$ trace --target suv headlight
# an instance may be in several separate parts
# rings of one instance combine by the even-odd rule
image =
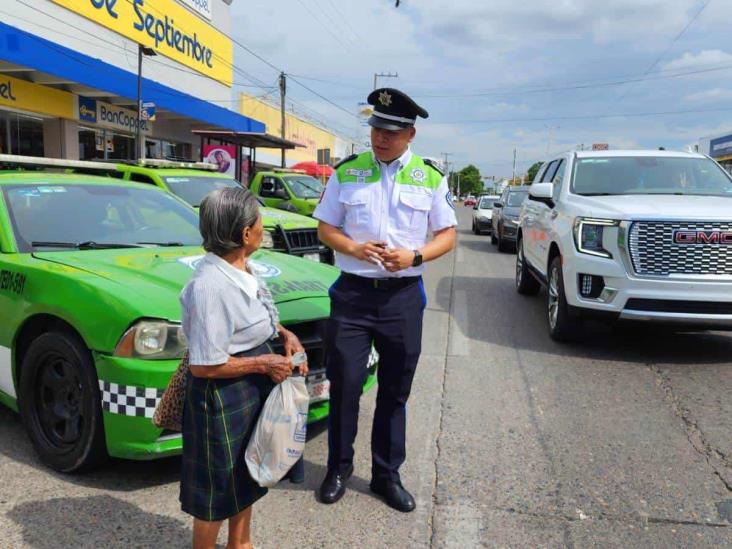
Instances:
[[[273,235],[272,231],[264,230],[263,232],[262,241],[260,247],[269,249],[274,248],[274,242]]]
[[[604,233],[607,228],[619,226],[619,221],[613,220],[585,218],[576,218],[574,225],[574,236],[576,246],[579,252],[600,257],[608,258],[612,258],[612,254],[603,247],[603,243]]]
[[[181,324],[173,323],[162,320],[141,320],[136,323],[124,334],[115,348],[114,355],[119,357],[151,359],[172,359],[182,358],[187,346],[187,342]]]

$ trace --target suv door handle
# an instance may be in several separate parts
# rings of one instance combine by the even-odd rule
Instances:
[[[551,214],[551,218],[554,219],[556,219],[558,216],[559,215],[557,211],[555,210],[553,210]]]

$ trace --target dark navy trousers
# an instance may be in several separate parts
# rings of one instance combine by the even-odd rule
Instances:
[[[379,354],[377,401],[371,436],[373,480],[399,480],[399,469],[405,458],[406,405],[421,350],[422,326],[426,297],[421,276],[408,285],[400,288],[376,288],[370,280],[342,275],[330,289],[331,311],[326,337],[327,349],[327,376],[330,381],[329,447],[328,468],[344,472],[352,462],[354,455],[353,445],[357,432],[360,396],[367,376],[367,365],[372,343]]]

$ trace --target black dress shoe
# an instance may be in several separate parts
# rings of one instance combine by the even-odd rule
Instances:
[[[372,481],[370,485],[371,491],[378,495],[382,496],[387,504],[391,507],[401,512],[410,512],[414,510],[416,506],[414,499],[408,491],[402,486],[400,482],[390,481]]]
[[[337,470],[329,469],[320,487],[319,495],[321,503],[330,504],[336,503],[344,494],[346,490],[346,483],[353,473],[353,467],[351,464],[348,469],[343,473],[338,473]]]

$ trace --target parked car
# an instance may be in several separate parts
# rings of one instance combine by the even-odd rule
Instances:
[[[240,186],[240,183],[230,176],[214,171],[212,165],[203,163],[179,162],[152,159],[134,163],[122,163],[115,165],[124,180],[153,184],[178,196],[197,209],[206,194],[215,189],[223,187]],[[263,247],[321,262],[333,264],[335,259],[333,251],[320,242],[317,233],[318,222],[310,217],[280,208],[267,207],[260,199],[264,226]]]
[[[262,199],[266,206],[298,213],[302,215],[311,216],[316,207],[325,188],[321,181],[304,173],[288,170],[258,172],[250,184],[250,190]]]
[[[108,456],[145,460],[181,453],[181,433],[163,431],[152,424],[151,416],[185,350],[179,294],[203,256],[197,213],[184,201],[149,184],[123,182],[109,177],[30,172],[0,172],[0,380],[0,402],[19,412],[34,447],[44,463],[64,473],[92,467]],[[323,333],[330,309],[328,290],[340,273],[334,267],[271,251],[259,251],[250,264],[269,284],[283,324],[298,335],[308,354],[310,372],[306,380],[311,394],[310,422],[328,416],[328,386],[323,361]],[[371,353],[366,389],[374,385],[377,354]]]
[[[467,196],[463,202],[464,206],[475,206],[477,202],[475,198],[471,196]]]
[[[503,252],[507,252],[515,247],[517,231],[519,223],[519,217],[521,209],[528,196],[528,192],[529,186],[512,186],[505,189],[501,196],[493,205],[492,220],[492,234],[491,241],[495,246],[497,243],[499,251]]]
[[[484,232],[492,232],[492,224],[491,222],[493,210],[493,204],[499,197],[497,196],[483,195],[478,200],[474,207],[472,226],[472,230],[474,234],[480,234]]]
[[[537,175],[521,214],[517,245],[516,288],[520,294],[536,294],[542,283],[548,287],[546,313],[550,336],[558,340],[568,340],[581,334],[583,320],[587,315],[606,319],[664,323],[690,328],[732,329],[732,177],[711,159],[699,154],[664,151],[588,151],[564,154],[546,163]]]

